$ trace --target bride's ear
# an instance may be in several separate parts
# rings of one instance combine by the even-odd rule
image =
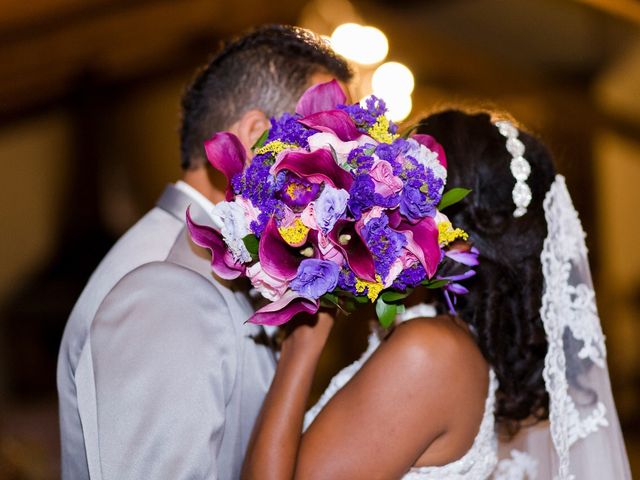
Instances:
[[[270,123],[266,115],[262,111],[254,109],[247,112],[235,123],[231,127],[229,131],[235,134],[239,139],[245,148],[249,157],[250,155],[250,149],[257,141],[263,133],[266,130],[270,127]]]

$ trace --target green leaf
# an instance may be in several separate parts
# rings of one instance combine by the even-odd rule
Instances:
[[[367,296],[354,296],[353,298],[357,303],[364,304],[369,302],[369,300]]]
[[[430,289],[436,289],[441,288],[448,284],[450,282],[447,280],[438,280],[432,281],[426,280],[422,282],[422,286],[423,285]]]
[[[269,129],[266,129],[261,135],[255,143],[251,148],[251,150],[254,150],[260,148],[265,144],[268,137]]]
[[[250,235],[247,235],[242,239],[245,246],[251,255],[258,255],[258,248],[259,242],[257,237],[253,234],[248,234]]]
[[[412,290],[408,290],[407,292],[403,292],[393,291],[389,290],[382,293],[380,296],[385,302],[389,303],[404,299],[409,296],[412,292]]]
[[[330,293],[326,293],[320,297],[320,300],[325,300],[330,303],[334,305],[339,305],[339,299],[337,295]]]
[[[387,328],[393,324],[395,320],[398,308],[398,305],[394,304],[389,304],[385,302],[382,298],[378,298],[376,302],[376,312],[379,322],[383,328]]]
[[[471,191],[470,189],[460,188],[452,188],[452,189],[444,193],[438,205],[438,210],[442,210],[460,201],[466,197]]]

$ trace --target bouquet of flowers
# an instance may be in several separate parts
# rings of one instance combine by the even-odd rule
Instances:
[[[456,295],[467,292],[458,282],[475,274],[471,267],[478,264],[477,250],[470,245],[467,233],[453,226],[441,210],[463,198],[470,191],[458,188],[444,192],[447,174],[445,153],[435,139],[427,135],[399,136],[395,125],[386,118],[384,100],[371,96],[363,104],[345,105],[346,96],[336,81],[313,86],[302,96],[294,113],[271,119],[271,127],[253,147],[254,157],[246,162],[245,149],[232,133],[218,133],[204,145],[211,164],[225,175],[228,181],[226,201],[216,205],[213,212],[213,226],[195,224],[187,210],[187,223],[193,242],[212,251],[212,271],[221,278],[230,279],[245,275],[260,293],[272,302],[255,312],[249,321],[260,324],[281,325],[300,312],[316,313],[321,305],[352,311],[361,303],[374,302],[381,325],[388,327],[403,308],[402,301],[419,285],[442,289],[452,311]]]

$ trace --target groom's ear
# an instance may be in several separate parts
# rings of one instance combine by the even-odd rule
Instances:
[[[243,114],[238,121],[233,124],[229,130],[237,136],[245,148],[248,156],[252,155],[250,149],[257,141],[263,133],[266,130],[270,127],[270,123],[266,115],[261,110],[251,110]]]

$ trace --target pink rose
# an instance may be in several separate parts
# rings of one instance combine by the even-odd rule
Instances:
[[[262,268],[260,262],[257,263],[246,269],[246,274],[249,279],[256,290],[269,300],[276,301],[280,299],[287,290],[289,282],[275,278],[266,273]]]
[[[398,192],[402,189],[403,183],[401,179],[393,174],[393,168],[390,163],[385,160],[378,160],[371,169],[370,175],[374,182],[375,186],[375,192],[380,194],[386,197]]]
[[[319,230],[318,224],[315,215],[315,202],[310,202],[305,208],[302,212],[300,217],[303,224],[307,227],[314,230]]]
[[[246,221],[246,225],[250,225],[252,221],[257,221],[260,214],[260,210],[253,205],[251,201],[241,196],[237,196],[235,199],[236,203],[242,207]]]
[[[379,218],[382,214],[384,210],[382,207],[378,206],[373,206],[369,211],[365,212],[362,216],[362,221],[365,225],[371,220],[377,218]]]
[[[318,246],[321,253],[323,259],[331,261],[341,266],[345,263],[344,257],[340,250],[330,241],[326,235],[325,236],[320,230],[318,233]]]
[[[283,216],[281,223],[282,228],[283,227],[287,227],[293,225],[297,218],[297,217],[295,213],[292,209],[285,205],[284,207]]]
[[[401,254],[394,262],[391,266],[389,272],[387,276],[384,280],[384,284],[385,288],[390,287],[400,274],[403,271],[419,262],[417,257],[407,250],[403,248]]]

